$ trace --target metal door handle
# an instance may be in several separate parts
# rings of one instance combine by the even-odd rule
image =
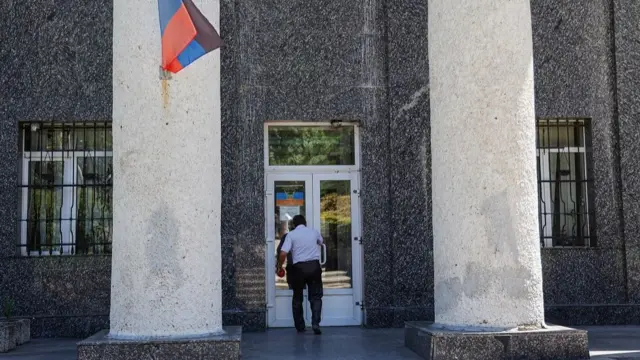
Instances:
[[[321,256],[321,265],[325,265],[327,260],[326,244],[325,246],[324,242],[322,245],[321,243],[322,252],[324,255],[324,260],[322,260],[322,253]]]

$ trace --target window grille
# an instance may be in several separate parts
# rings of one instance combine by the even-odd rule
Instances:
[[[111,253],[112,233],[112,135],[110,122],[80,123],[49,123],[36,122],[21,124],[21,145],[22,149],[20,189],[21,193],[20,242],[20,254],[26,256],[61,255],[94,255]]]
[[[541,245],[545,247],[582,247],[595,246],[595,242],[590,201],[591,173],[590,168],[590,134],[589,121],[582,119],[538,119],[537,124],[537,164],[539,199],[539,210]]]

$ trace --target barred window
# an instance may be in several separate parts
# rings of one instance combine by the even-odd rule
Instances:
[[[591,180],[589,168],[590,162],[589,154],[590,132],[588,120],[580,119],[538,119],[537,124],[537,147],[539,198],[539,208],[541,243],[542,247],[582,247],[595,246],[592,227],[593,219],[590,212],[589,193]]]
[[[91,254],[110,254],[112,238],[112,143],[111,122],[77,124],[61,123],[23,123],[21,127],[22,157],[21,205],[21,232],[20,253],[25,256]]]

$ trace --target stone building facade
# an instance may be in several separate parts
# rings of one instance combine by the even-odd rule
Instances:
[[[223,323],[243,325],[244,330],[261,330],[270,325],[269,245],[269,166],[266,154],[268,124],[341,123],[356,127],[356,190],[359,212],[358,240],[351,245],[361,256],[357,302],[363,313],[356,320],[366,327],[399,327],[407,320],[433,320],[434,305],[428,50],[427,35],[427,2],[414,0],[302,1],[220,1],[220,31],[226,46],[221,50],[222,192],[222,251]],[[104,0],[88,2],[5,1],[0,6],[0,56],[3,66],[0,81],[0,296],[16,300],[16,315],[33,318],[33,335],[85,337],[108,326],[111,272],[109,249],[109,210],[95,210],[97,189],[108,192],[109,129],[112,112],[112,3]],[[547,321],[565,325],[640,323],[640,170],[640,27],[640,4],[631,0],[566,1],[532,0],[536,111],[538,121],[540,216],[544,296]],[[33,161],[46,162],[55,157],[93,170],[94,182],[78,183],[78,176],[53,164],[50,184],[41,169],[36,181],[28,165]],[[42,145],[50,128],[54,143],[57,129],[80,140],[58,145]],[[78,231],[86,231],[87,215],[80,215],[80,208],[91,212],[91,228],[82,241]],[[31,209],[37,196],[41,210],[36,221]],[[95,222],[99,223],[106,245],[96,238]],[[103,158],[85,167],[85,157]]]

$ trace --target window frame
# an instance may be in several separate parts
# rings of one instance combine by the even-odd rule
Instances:
[[[77,231],[78,209],[77,203],[79,190],[84,186],[78,183],[78,171],[79,158],[113,159],[113,149],[109,150],[71,150],[71,144],[68,144],[70,149],[56,150],[26,150],[26,133],[29,129],[29,122],[20,126],[21,163],[20,196],[20,209],[21,213],[20,228],[20,256],[74,256],[78,255],[76,250],[77,246]],[[50,247],[57,247],[57,250],[30,250],[28,242],[29,209],[30,203],[29,191],[33,188],[29,181],[30,164],[41,162],[63,162],[63,183],[53,187],[61,186],[63,190],[60,219],[54,219],[59,222],[62,230],[65,226],[69,231],[62,231],[61,243]],[[50,123],[38,123],[41,127],[54,128],[61,127],[76,131],[82,129],[89,129],[93,130],[102,129],[111,129],[111,122],[97,122],[93,126],[86,123],[79,125],[72,125],[65,123]],[[89,256],[104,255],[110,255],[106,253],[98,253]],[[70,138],[64,140],[70,142]]]
[[[324,170],[352,172],[360,170],[360,153],[361,149],[360,136],[360,127],[358,122],[352,121],[337,121],[333,122],[327,121],[319,122],[281,121],[270,121],[264,123],[264,134],[263,138],[264,142],[263,155],[263,159],[266,172],[280,172],[284,171],[292,173],[303,172],[323,171]],[[290,127],[353,127],[354,145],[354,165],[270,165],[269,160],[269,127],[284,127]]]
[[[593,210],[592,177],[591,138],[591,121],[587,118],[536,118],[536,159],[538,168],[537,172],[540,240],[542,248],[596,248],[595,219]],[[586,230],[587,234],[582,234],[580,240],[583,244],[575,245],[554,245],[553,225],[554,209],[545,211],[543,204],[552,204],[553,196],[551,190],[552,181],[551,170],[551,156],[557,154],[565,154],[572,156],[583,154],[580,164],[581,180],[576,179],[578,172],[570,174],[569,183],[578,186],[585,183],[585,190],[581,195],[586,211],[580,212],[578,225]],[[541,147],[539,136],[541,128],[552,128],[555,127],[570,127],[574,131],[578,130],[582,146],[559,146],[553,147],[549,144],[545,147]]]

